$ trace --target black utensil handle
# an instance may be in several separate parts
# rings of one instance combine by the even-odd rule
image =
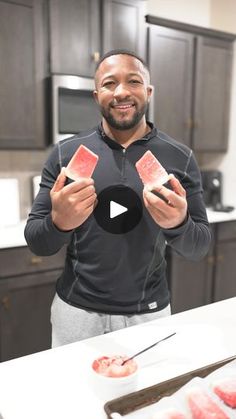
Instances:
[[[127,362],[131,360],[137,356],[152,348],[161,342],[175,335],[177,333],[175,332],[165,337],[144,349],[125,360],[123,362],[121,365],[123,365]]]

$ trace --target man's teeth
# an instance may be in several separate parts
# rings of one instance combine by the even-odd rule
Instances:
[[[126,104],[128,105],[115,105],[115,108],[123,109],[130,108],[134,105],[130,104]]]

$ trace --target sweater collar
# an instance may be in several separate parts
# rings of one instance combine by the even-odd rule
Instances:
[[[101,122],[97,127],[97,132],[100,138],[108,144],[110,148],[116,149],[120,149],[124,147],[123,146],[119,144],[119,143],[107,136],[103,128],[103,127]],[[151,130],[143,137],[134,141],[132,144],[138,143],[149,140],[157,135],[157,131],[152,122],[147,121],[147,124],[150,126]]]

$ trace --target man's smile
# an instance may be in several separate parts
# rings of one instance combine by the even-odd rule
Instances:
[[[121,110],[125,110],[130,109],[136,106],[134,105],[136,104],[129,102],[127,103],[123,103],[111,104],[111,108]]]

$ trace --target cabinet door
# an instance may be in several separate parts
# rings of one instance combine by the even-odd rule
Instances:
[[[50,54],[51,62],[51,73],[71,74],[85,76],[93,76],[95,68],[95,61],[99,58],[101,44],[100,39],[100,15],[99,0],[50,0],[50,30],[51,50]]]
[[[55,291],[55,283],[61,271],[50,271],[37,274],[33,274],[6,279],[0,281],[0,316],[1,320],[0,325],[0,360],[3,361],[45,350],[50,348],[51,342],[50,308]]]
[[[135,52],[144,58],[145,54],[145,36],[144,13],[144,2],[139,0],[135,1],[131,0],[103,0],[103,53],[104,53],[112,49],[123,48]]]
[[[172,314],[191,309],[211,303],[212,293],[212,278],[214,262],[212,249],[205,258],[197,262],[192,262],[185,259],[172,250],[169,250],[168,261],[168,278],[171,301]]]
[[[196,45],[196,70],[195,77],[194,114],[193,147],[195,151],[221,151],[227,151],[230,96],[231,73],[232,61],[232,42],[228,42],[217,38],[210,38],[198,35]]]
[[[177,30],[152,25],[148,30],[148,58],[151,75],[151,82],[154,86],[154,121],[158,128],[182,143],[190,145],[191,135],[191,108],[192,86],[193,54],[194,36]]]
[[[45,147],[46,143],[45,96],[45,76],[46,72],[45,63],[47,34],[44,26],[45,18],[45,8],[46,2],[43,0],[26,0],[6,1],[0,0],[0,106],[0,148],[7,149],[24,149],[41,148]]]
[[[236,296],[236,240],[231,242],[223,242],[218,244],[216,248],[216,266],[215,275],[214,288],[213,301],[218,301]]]

